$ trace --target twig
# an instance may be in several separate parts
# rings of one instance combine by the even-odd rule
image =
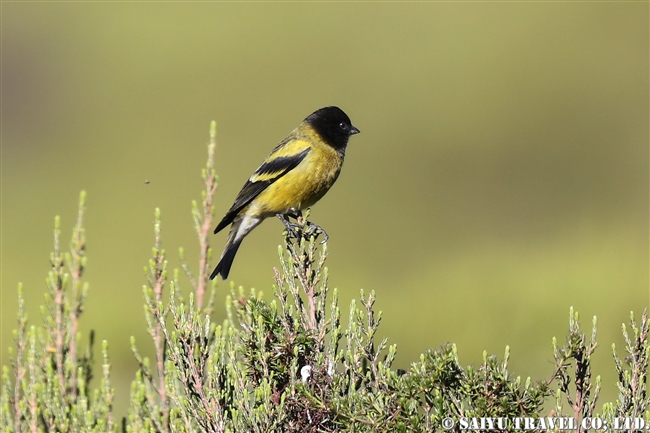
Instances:
[[[195,289],[197,308],[200,309],[203,307],[203,300],[209,275],[209,267],[208,269],[210,250],[209,239],[212,229],[213,199],[217,186],[217,178],[214,167],[214,159],[216,144],[216,122],[211,122],[210,137],[210,141],[208,145],[208,158],[206,166],[202,173],[206,188],[203,193],[202,208],[202,212],[198,219],[196,227],[199,240],[200,253],[198,285]]]

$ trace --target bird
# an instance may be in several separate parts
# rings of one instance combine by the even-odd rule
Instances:
[[[284,223],[288,231],[292,231],[292,226],[287,217],[299,218],[302,210],[311,207],[327,193],[339,176],[350,136],[361,132],[351,122],[347,114],[337,106],[328,106],[317,110],[305,118],[302,123],[277,145],[250,177],[236,197],[234,203],[214,230],[215,234],[231,224],[225,247],[219,261],[210,277],[211,281],[219,274],[224,281],[228,277],[234,258],[244,238],[266,218],[276,216]],[[312,222],[308,224],[322,232],[327,241],[327,233]]]

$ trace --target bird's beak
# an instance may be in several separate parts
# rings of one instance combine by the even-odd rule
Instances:
[[[353,126],[352,125],[349,133],[351,135],[352,135],[360,133],[360,130]]]

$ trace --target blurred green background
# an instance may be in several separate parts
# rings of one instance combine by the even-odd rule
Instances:
[[[312,111],[326,105],[340,105],[363,133],[352,138],[342,175],[333,190],[312,210],[312,220],[329,230],[331,287],[338,287],[344,309],[361,288],[377,291],[377,307],[385,313],[380,335],[399,345],[396,367],[406,368],[425,350],[450,341],[458,345],[462,363],[479,363],[483,350],[502,356],[505,345],[511,345],[513,373],[538,379],[552,374],[551,337],[565,338],[571,304],[581,313],[583,328],[589,329],[592,315],[598,315],[600,348],[593,366],[603,377],[606,400],[617,396],[610,343],[622,348],[620,327],[633,309],[639,317],[649,301],[648,195],[649,89],[648,3],[139,3],[2,3],[2,362],[5,366],[15,320],[17,282],[24,282],[31,323],[39,323],[55,214],[61,215],[65,245],[74,224],[79,190],[87,189],[88,280],[91,289],[82,325],[110,343],[118,415],[126,412],[129,385],[136,368],[128,337],[135,334],[142,352],[151,353],[142,306],[143,269],[152,251],[154,207],[162,208],[164,244],[172,267],[178,267],[178,247],[183,246],[192,265],[198,249],[190,214],[191,200],[200,198],[210,120],[218,120],[217,168],[220,178],[215,219],[219,220],[248,176],[276,144]],[[264,223],[244,242],[230,275],[236,284],[261,289],[269,295],[283,226],[275,220]],[[218,283],[217,321],[222,321],[227,283]],[[225,233],[211,238],[215,256],[221,253]]]

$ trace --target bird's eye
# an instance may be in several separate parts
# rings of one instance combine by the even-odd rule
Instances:
[[[339,127],[343,130],[347,130],[347,125],[343,122],[342,121],[339,125]]]

